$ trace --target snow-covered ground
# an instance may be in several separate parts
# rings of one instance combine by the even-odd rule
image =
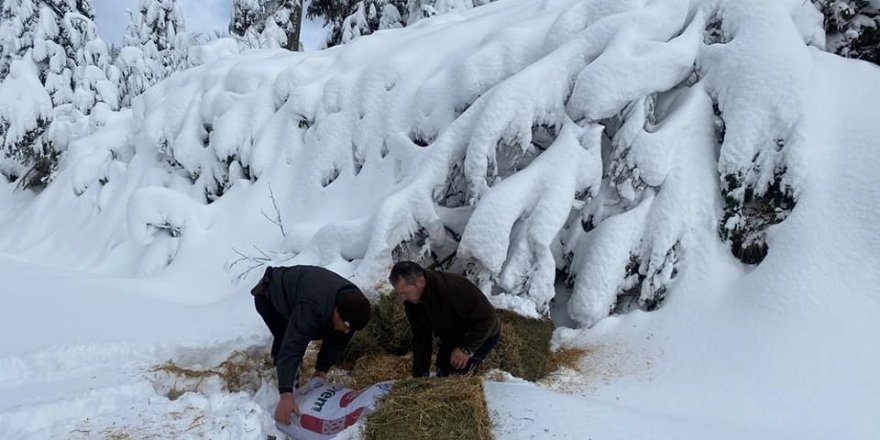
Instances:
[[[560,249],[575,253],[571,270],[578,273],[570,305],[555,304],[567,323],[596,325],[557,331],[556,343],[587,348],[581,372],[569,372],[540,386],[516,381],[486,383],[497,438],[820,438],[871,439],[880,437],[880,343],[876,336],[880,321],[880,130],[874,110],[880,99],[880,67],[832,56],[808,45],[814,34],[797,1],[743,2],[634,1],[603,2],[505,0],[464,13],[439,17],[400,31],[380,32],[340,48],[306,55],[264,51],[230,57],[173,77],[152,90],[130,111],[112,115],[98,134],[74,143],[53,184],[37,197],[0,184],[0,438],[265,438],[276,433],[271,419],[275,388],[268,383],[256,392],[228,393],[212,380],[173,401],[165,396],[171,380],[150,370],[170,358],[182,366],[211,367],[237,351],[266,350],[269,339],[247,293],[256,272],[239,279],[234,250],[280,263],[322,263],[367,287],[379,280],[398,242],[426,229],[434,250],[449,250],[451,229],[462,240],[459,249],[492,276],[487,289],[508,293],[496,301],[534,314],[548,304]],[[786,220],[768,229],[769,254],[759,266],[743,266],[718,237],[720,173],[737,169],[759,152],[764,167],[784,164],[798,203]],[[631,118],[612,142],[632,147],[621,163],[636,166],[651,189],[615,187],[624,201],[595,215],[604,218],[589,235],[573,236],[567,226],[581,224],[582,189],[600,201],[608,191],[608,161],[594,121],[630,102],[627,113],[647,105],[640,97],[657,94],[658,120]],[[670,286],[661,309],[606,317],[632,253],[651,263],[650,278]],[[507,160],[491,148],[525,135],[535,122],[559,123],[557,136],[544,152],[512,167],[512,174],[487,180],[488,164]],[[729,44],[702,45],[701,28],[715,7],[738,33]],[[715,143],[711,96],[724,110],[727,136],[722,146]],[[461,190],[477,202],[453,207],[454,193],[435,206],[436,187]],[[681,242],[674,281],[662,270],[673,242]],[[785,138],[783,152],[765,153],[754,141]],[[705,80],[688,83],[692,63],[700,64]],[[758,166],[745,172],[758,182],[764,175]],[[271,224],[279,214],[285,230]]]

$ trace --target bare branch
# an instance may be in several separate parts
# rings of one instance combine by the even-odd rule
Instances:
[[[240,265],[244,265],[245,269],[236,276],[236,279],[240,281],[244,280],[249,274],[252,271],[268,264],[272,259],[268,254],[260,249],[256,246],[253,247],[262,255],[260,256],[250,256],[234,248],[232,249],[234,253],[238,255],[238,258],[228,264],[228,269],[231,270]]]
[[[278,227],[281,231],[282,237],[286,237],[286,231],[284,227],[280,211],[277,204],[277,201],[274,195],[271,185],[269,185],[269,190],[270,196],[275,214],[274,218],[270,217],[265,211],[261,211],[262,215],[269,221]]]
[[[254,249],[256,249],[263,257],[262,259],[258,258],[258,259],[267,261],[271,261],[273,259],[261,249],[255,245],[253,245]]]

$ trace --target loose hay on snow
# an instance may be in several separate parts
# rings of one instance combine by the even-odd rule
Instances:
[[[495,368],[506,371],[516,376],[532,381],[536,381],[550,373],[554,367],[553,354],[550,349],[550,341],[555,328],[552,322],[546,318],[538,319],[528,318],[506,310],[497,310],[501,320],[501,336],[497,345],[489,355],[480,368],[484,371]]]
[[[482,378],[473,376],[459,376],[440,379],[434,378],[407,379],[397,382],[389,394],[383,398],[377,411],[368,416],[364,431],[364,439],[369,440],[454,439],[464,439],[483,440],[492,438],[491,425],[484,397]]]
[[[380,294],[379,299],[373,306],[372,317],[367,327],[355,334],[345,355],[329,373],[329,382],[357,389],[388,380],[398,380],[392,390],[382,401],[377,411],[367,418],[364,433],[366,439],[406,439],[421,438],[444,439],[463,438],[479,440],[492,438],[491,425],[486,407],[481,376],[410,379],[412,362],[410,329],[402,303],[390,294]],[[498,310],[501,321],[501,339],[479,370],[484,372],[496,368],[531,381],[537,381],[559,367],[577,368],[586,351],[568,348],[553,352],[549,348],[554,327],[551,320],[527,318],[505,310]],[[187,391],[197,391],[204,380],[219,378],[228,390],[255,392],[265,379],[274,379],[274,368],[266,351],[258,353],[235,352],[225,361],[215,367],[207,369],[184,368],[171,361],[154,368],[154,372],[165,374],[174,380],[165,384],[169,398],[175,398]],[[312,343],[305,355],[301,372],[303,378],[311,377],[321,343]]]
[[[580,361],[589,353],[587,349],[575,347],[564,347],[552,353],[552,366],[551,371],[561,368],[568,368],[574,370],[581,371]]]
[[[224,387],[231,392],[247,391],[253,394],[262,386],[263,382],[273,377],[274,368],[268,353],[235,351],[226,360],[211,368],[187,367],[180,366],[175,361],[170,360],[163,364],[156,366],[151,370],[156,376],[152,382],[171,400],[175,400],[184,393],[200,391],[200,387],[209,379],[219,379]]]
[[[481,372],[496,368],[528,380],[535,381],[546,376],[555,368],[554,355],[550,349],[550,342],[554,328],[553,322],[546,318],[538,319],[528,318],[506,310],[497,310],[501,321],[501,337],[498,344],[481,367]],[[411,330],[407,320],[402,302],[389,293],[379,293],[377,302],[373,305],[372,316],[366,328],[356,333],[338,364],[341,369],[353,370],[358,363],[364,366],[377,355],[386,356],[400,356],[411,352]],[[384,365],[394,365],[387,372],[386,380],[394,379],[408,376],[397,362],[389,362],[386,358]],[[370,367],[371,377],[380,377],[381,367]],[[360,384],[366,382],[355,380]],[[439,347],[435,344],[435,352]]]
[[[357,360],[367,354],[378,354],[403,355],[411,350],[411,343],[412,333],[404,309],[403,303],[392,294],[379,292],[377,301],[372,305],[371,318],[365,328],[355,333],[340,361],[339,365],[344,368],[352,368]]]

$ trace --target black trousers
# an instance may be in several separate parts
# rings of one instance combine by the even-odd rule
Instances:
[[[273,365],[277,364],[276,360],[287,329],[288,321],[274,309],[274,307],[266,295],[254,295],[255,308],[270,331],[273,337],[273,341],[271,350],[271,354]],[[299,372],[297,371],[294,383],[294,387],[298,387],[299,383]]]
[[[464,368],[460,369],[453,368],[450,363],[450,357],[452,352],[457,346],[445,342],[441,342],[436,359],[436,366],[437,376],[441,377],[452,375],[465,375],[470,373],[478,367],[497,344],[500,338],[500,331],[499,333],[487,339],[471,356]]]

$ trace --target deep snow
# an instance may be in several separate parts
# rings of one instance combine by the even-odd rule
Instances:
[[[255,274],[238,283],[232,247],[259,257],[255,244],[277,262],[323,264],[368,286],[380,276],[395,240],[440,217],[447,226],[480,219],[464,230],[462,247],[490,267],[493,261],[543,274],[559,217],[516,223],[522,204],[536,208],[535,218],[558,208],[551,176],[575,188],[597,172],[576,164],[603,165],[597,133],[567,121],[553,147],[498,184],[484,187],[476,209],[431,207],[432,183],[466,146],[473,168],[496,134],[504,138],[510,110],[536,90],[522,87],[552,68],[566,51],[618,35],[608,30],[657,21],[641,33],[656,33],[667,44],[669,20],[700,23],[682,1],[657,2],[651,6],[665,14],[622,15],[556,53],[570,33],[550,29],[554,23],[577,29],[596,16],[635,8],[643,2],[621,2],[556,19],[579,2],[546,2],[506,1],[360,39],[346,47],[304,56],[262,51],[229,57],[174,77],[148,93],[133,112],[114,114],[104,130],[72,146],[65,166],[47,191],[37,197],[0,184],[0,438],[104,438],[123,433],[133,437],[262,439],[275,433],[271,417],[276,395],[270,383],[255,393],[226,393],[214,382],[171,402],[162,394],[166,383],[149,368],[171,358],[186,366],[214,366],[235,350],[267,350],[268,336],[246,293]],[[826,438],[871,439],[880,437],[880,396],[878,320],[880,309],[880,234],[875,227],[880,214],[880,127],[874,121],[874,104],[880,101],[880,68],[811,49],[803,23],[795,18],[784,39],[710,49],[699,58],[717,75],[669,99],[669,117],[653,132],[623,126],[615,142],[626,142],[646,180],[663,186],[633,199],[632,210],[609,214],[592,235],[572,238],[584,251],[575,263],[590,282],[574,286],[572,305],[554,304],[588,328],[559,330],[556,343],[589,348],[580,373],[568,372],[540,386],[513,381],[486,384],[497,438]],[[758,267],[741,265],[718,238],[718,174],[738,164],[735,156],[754,154],[746,137],[779,130],[792,134],[789,151],[765,160],[786,162],[800,198],[791,216],[768,231],[769,254]],[[603,317],[621,276],[615,265],[624,264],[638,237],[649,237],[660,262],[671,241],[685,241],[679,272],[661,310]],[[623,50],[645,44],[626,32],[611,45],[593,48],[608,59],[584,71],[609,81],[601,100],[585,99],[583,108],[600,113],[636,90],[609,69],[636,60]],[[711,105],[703,88],[727,96],[730,114],[742,114],[743,132],[723,148],[712,141]],[[797,2],[780,1],[762,18],[757,2],[743,2],[727,10],[760,35]],[[232,185],[211,205],[200,201],[210,180],[189,181],[187,165],[227,175]],[[496,301],[533,313],[553,295],[539,288],[532,293],[496,297]],[[168,167],[155,144],[171,133],[183,168]],[[439,135],[434,145],[422,151],[408,139],[410,124]],[[663,62],[689,58],[686,28]],[[453,121],[455,105],[485,94],[473,114]],[[269,184],[279,203],[286,236],[262,215],[274,216]],[[217,172],[218,158],[237,147],[240,162]],[[368,64],[370,56],[397,51],[391,64]],[[212,122],[210,149],[202,148],[203,120]],[[480,229],[512,240],[510,247],[476,234]],[[301,138],[293,127],[314,122],[317,113],[324,118]],[[429,61],[405,47],[437,47]],[[326,189],[320,185],[335,164],[342,173]],[[779,64],[759,64],[791,49]],[[526,31],[549,33],[538,45]],[[541,75],[546,91],[561,84]],[[780,116],[775,126],[755,114]],[[254,184],[244,176],[246,167],[259,178]],[[369,148],[352,150],[353,138]],[[557,174],[543,162],[562,164]],[[352,86],[371,86],[352,96]],[[461,94],[445,94],[451,83]]]

